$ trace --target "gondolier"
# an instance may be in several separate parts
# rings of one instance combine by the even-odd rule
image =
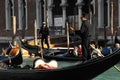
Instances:
[[[90,55],[89,42],[89,29],[87,23],[87,19],[85,15],[84,14],[81,18],[82,24],[80,30],[75,31],[75,33],[79,35],[80,36],[82,41],[81,40],[82,48],[83,57],[87,59],[90,59]]]
[[[47,47],[49,50],[49,40],[48,42],[49,34],[49,30],[47,26],[46,27],[46,22],[43,22],[43,25],[40,30],[39,33],[41,36],[41,45],[43,50],[44,48],[44,43],[43,45],[45,39],[45,41],[46,45],[47,43]]]

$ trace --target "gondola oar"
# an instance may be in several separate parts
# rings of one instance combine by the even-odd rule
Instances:
[[[118,66],[114,65],[114,68],[118,71],[120,72],[120,68],[119,70]]]
[[[41,48],[40,50],[41,54],[41,58],[44,59],[43,56],[43,49]]]
[[[98,54],[103,55],[101,56],[105,57],[103,54],[96,50],[94,46],[90,44],[90,47],[98,52]],[[119,70],[118,66],[114,65],[114,68],[118,71],[120,72],[120,68]]]

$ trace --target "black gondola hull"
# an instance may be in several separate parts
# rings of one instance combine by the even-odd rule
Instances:
[[[18,80],[16,79],[23,80],[66,80],[64,79],[69,80],[67,79],[73,80],[77,79],[78,80],[90,80],[107,70],[116,64],[120,61],[120,50],[119,50],[114,53],[106,56],[106,57],[94,59],[87,61],[81,64],[81,63],[79,64],[67,67],[61,68],[56,69],[44,70],[30,69],[32,70],[24,69],[18,69],[14,70],[16,69],[4,70],[0,70],[0,77],[1,75],[0,79],[3,80],[1,79]],[[3,77],[6,76],[8,77]]]

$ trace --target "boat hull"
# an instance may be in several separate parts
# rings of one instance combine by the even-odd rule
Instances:
[[[82,63],[75,65],[71,66],[62,68],[46,70],[46,69],[41,70],[35,69],[30,69],[32,70],[26,69],[14,69],[4,70],[0,70],[0,77],[1,75],[0,79],[8,79],[15,80],[13,79],[18,80],[16,79],[23,80],[66,80],[64,79],[69,80],[67,79],[73,80],[77,79],[78,80],[90,80],[107,70],[113,66],[120,61],[120,50],[117,51],[112,54],[108,55],[107,56],[102,58],[92,59],[88,61],[86,61],[81,64]],[[6,76],[8,77],[3,77]]]

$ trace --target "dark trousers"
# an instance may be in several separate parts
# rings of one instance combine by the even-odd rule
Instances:
[[[90,59],[90,51],[89,46],[89,42],[88,38],[82,38],[82,52],[83,50],[82,54],[83,52],[83,57],[87,59],[87,60]]]
[[[49,49],[49,46],[48,37],[42,37],[41,40],[42,49],[44,49],[44,41],[45,39],[45,44],[47,44],[47,48]]]

